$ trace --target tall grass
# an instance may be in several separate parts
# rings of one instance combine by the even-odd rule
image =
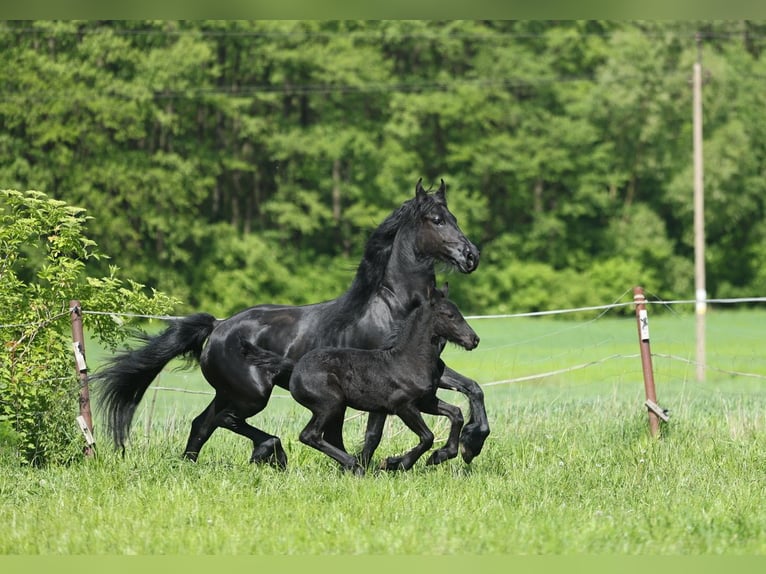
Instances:
[[[248,464],[249,446],[243,438],[222,430],[215,433],[196,464],[179,459],[190,422],[211,397],[162,391],[150,391],[142,406],[124,459],[98,435],[98,457],[66,468],[30,469],[4,463],[0,477],[0,554],[451,554],[474,553],[552,554],[591,553],[616,554],[766,554],[766,396],[763,379],[738,377],[711,369],[704,384],[693,380],[694,367],[677,359],[655,358],[658,402],[672,412],[659,440],[649,438],[639,359],[627,357],[638,352],[635,321],[614,318],[576,324],[564,320],[474,321],[483,343],[472,353],[447,348],[447,363],[485,383],[591,363],[595,365],[525,382],[485,386],[492,432],[481,455],[470,466],[457,459],[431,469],[420,463],[409,473],[372,472],[361,479],[341,472],[334,461],[296,441],[297,434],[309,417],[304,409],[282,395],[275,396],[266,411],[251,421],[282,437],[290,462],[286,472]],[[766,373],[760,342],[765,313],[715,313],[709,318],[709,363],[724,369]],[[693,358],[693,317],[672,315],[651,320],[653,352]],[[377,455],[395,454],[415,443],[415,436],[392,420]],[[196,372],[164,373],[159,384],[201,391],[207,389]],[[347,445],[361,442],[364,418],[352,414],[347,426]],[[446,424],[429,417],[439,439],[446,438]],[[444,393],[444,399],[466,406],[455,393]],[[597,362],[614,354],[626,357]]]

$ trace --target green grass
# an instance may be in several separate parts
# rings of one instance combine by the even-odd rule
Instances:
[[[248,441],[229,432],[217,431],[195,464],[179,460],[191,420],[211,398],[206,395],[150,390],[140,408],[124,460],[97,433],[98,457],[70,467],[36,470],[5,464],[0,475],[0,554],[492,554],[766,554],[766,395],[763,378],[733,376],[723,370],[766,374],[761,342],[766,312],[713,312],[708,320],[708,371],[705,383],[695,381],[693,365],[664,355],[694,359],[694,316],[650,313],[658,402],[672,413],[659,441],[649,438],[640,360],[634,319],[604,318],[590,323],[542,319],[474,320],[483,342],[472,354],[449,347],[445,354],[450,365],[484,383],[561,370],[558,374],[524,382],[485,386],[486,400],[492,431],[482,454],[469,466],[457,459],[435,468],[425,468],[422,461],[408,474],[373,472],[361,478],[341,473],[333,461],[296,440],[308,413],[280,391],[254,423],[281,436],[290,460],[287,472],[248,465]],[[415,443],[413,435],[391,420],[377,456],[400,452]],[[197,371],[162,373],[159,385],[209,392]],[[356,445],[361,441],[364,418],[352,414],[347,426],[347,444]],[[428,418],[443,441],[447,428],[439,419]],[[443,398],[465,407],[463,398],[446,392]],[[103,356],[96,348],[88,357],[95,363]]]

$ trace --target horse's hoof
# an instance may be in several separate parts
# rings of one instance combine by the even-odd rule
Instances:
[[[195,462],[196,464],[198,457],[199,453],[193,452],[184,452],[182,456],[183,459],[191,462]]]
[[[488,428],[485,433],[479,429],[478,425],[466,425],[461,433],[460,440],[460,453],[465,463],[469,464],[475,457],[479,455],[483,447],[485,441],[489,433]]]
[[[355,463],[352,467],[345,469],[350,472],[354,475],[360,477],[364,476],[366,471],[364,467],[357,463],[356,465]]]
[[[275,468],[279,470],[285,470],[287,467],[287,458],[285,453],[281,452],[274,455],[270,458],[268,462]]]
[[[285,458],[278,458],[273,455],[266,458],[251,458],[250,463],[253,464],[266,464],[278,470],[286,470],[287,466],[287,462]]]
[[[366,455],[363,451],[362,453],[357,453],[353,455],[357,460],[359,465],[365,468],[369,468],[372,462],[372,459]]]
[[[287,457],[279,442],[269,445],[263,444],[253,450],[250,460],[251,463],[256,464],[266,463],[280,470],[285,470],[287,466]]]
[[[404,470],[402,463],[402,457],[390,457],[383,460],[380,465],[380,470],[393,471],[397,471]]]
[[[441,450],[437,450],[432,453],[426,462],[426,465],[437,465],[442,463],[457,455],[450,456],[450,454],[446,452]]]

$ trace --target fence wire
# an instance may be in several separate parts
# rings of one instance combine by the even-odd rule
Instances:
[[[628,290],[613,303],[601,305],[505,314],[465,315],[466,320],[499,319],[548,316],[596,311],[602,311],[599,317],[611,310],[635,305],[635,301],[619,302],[628,292]],[[676,305],[692,305],[701,302],[726,305],[731,304],[756,303],[766,303],[766,297],[743,297],[741,298],[729,298],[707,299],[698,301],[694,299],[686,300],[666,300],[658,299],[645,301],[645,305],[660,305],[670,307]],[[82,315],[93,315],[110,316],[116,318],[122,317],[168,321],[183,319],[185,316],[167,315],[158,315],[109,311],[90,310],[82,309]],[[0,329],[42,326],[69,315],[70,309],[51,317],[35,322],[7,324],[0,324]]]
[[[556,336],[564,332],[580,328],[599,319],[612,310],[637,305],[634,301],[621,301],[632,289],[628,289],[610,304],[518,313],[475,315],[466,315],[466,320],[508,319],[541,317],[597,311],[601,312],[592,319],[529,339],[511,345],[522,345],[536,339]],[[617,353],[593,360],[559,369],[482,383],[482,387],[488,387],[543,379],[597,366],[611,361],[638,358],[638,354]],[[183,316],[128,313],[117,311],[87,310],[82,308],[82,315],[95,315],[168,321],[182,319]],[[70,309],[54,316],[28,323],[0,324],[0,329],[14,329],[34,327],[42,328],[51,323],[70,314]],[[706,304],[723,305],[731,305],[766,302],[766,297],[742,297],[738,298],[727,298],[705,299]],[[655,299],[645,300],[645,305],[661,305],[668,308],[678,305],[695,305],[699,302],[695,299],[679,300],[664,300],[652,294],[647,294]],[[706,369],[728,375],[754,378],[766,381],[766,376],[759,374],[721,368],[705,364]],[[153,386],[154,390],[193,394],[214,395],[212,391],[193,390],[164,386]],[[652,357],[661,358],[697,366],[697,361],[676,355],[652,352]],[[282,398],[279,394],[274,396]]]

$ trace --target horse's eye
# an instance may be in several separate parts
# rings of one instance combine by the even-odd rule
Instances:
[[[432,221],[435,225],[440,226],[444,224],[444,220],[441,216],[437,215],[433,216],[432,217]]]

